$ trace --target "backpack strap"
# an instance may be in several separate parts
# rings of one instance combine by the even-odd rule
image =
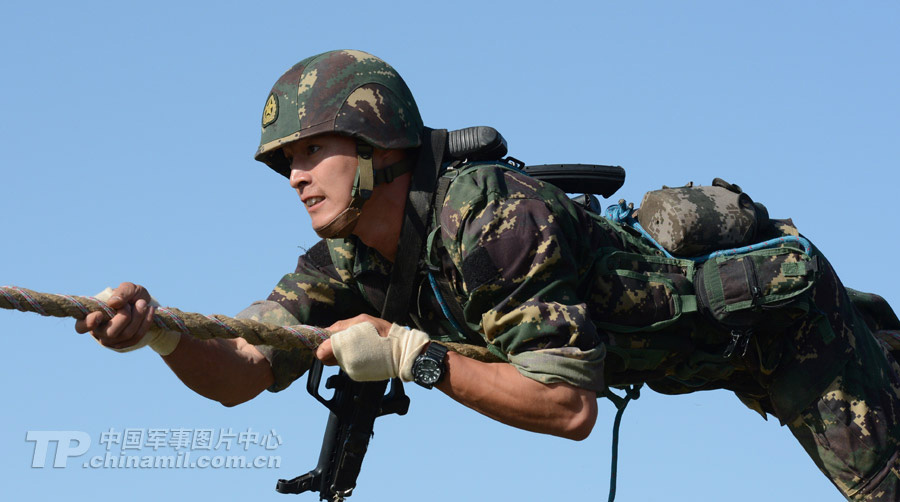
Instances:
[[[439,229],[439,215],[450,186],[459,174],[465,170],[450,169],[441,176],[438,182],[433,203],[432,224],[426,244],[426,262],[429,283],[444,315],[457,332],[463,335],[469,343],[481,346],[485,345],[484,338],[477,332],[471,328],[465,320],[463,309],[448,279],[441,273],[438,265],[431,262],[428,255],[434,246],[434,239]],[[505,361],[508,357],[489,344],[488,349]],[[442,246],[438,245],[436,249],[439,255],[447,252]]]
[[[434,130],[426,128],[409,191],[397,253],[392,269],[390,281],[381,313],[382,318],[389,321],[409,325],[409,313],[416,274],[420,260],[433,206],[433,198],[435,191],[435,184],[442,164],[447,142],[447,130]]]
[[[412,171],[415,165],[409,158],[405,158],[404,160],[378,170],[374,171],[373,175],[374,179],[374,185],[377,186],[384,183],[390,183],[396,178],[410,171]]]
[[[484,341],[480,334],[471,329],[465,319],[463,310],[448,280],[440,271],[439,266],[432,264],[426,254],[426,264],[428,268],[428,280],[444,315],[453,327],[471,343],[477,345],[483,345]],[[449,187],[456,176],[444,175],[439,180],[434,202],[433,229],[429,234],[426,244],[426,253],[429,253],[434,246],[434,239],[440,227],[437,220]],[[438,246],[436,251],[440,254],[447,254],[443,246]],[[501,355],[502,360],[507,358]]]

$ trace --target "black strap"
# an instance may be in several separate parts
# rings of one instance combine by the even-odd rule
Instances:
[[[429,216],[431,212],[436,181],[441,167],[447,143],[447,131],[426,129],[409,191],[397,253],[393,264],[390,282],[386,292],[384,304],[381,313],[382,318],[392,322],[408,324],[409,312],[417,269],[428,227]]]
[[[453,289],[446,277],[442,274],[431,273],[440,294],[438,298],[440,303],[447,308],[449,312],[445,312],[446,315],[452,316],[451,323],[457,330],[461,331],[465,338],[471,343],[475,345],[484,345],[484,340],[482,336],[470,328],[466,322],[462,308]],[[434,211],[440,211],[445,199],[451,183],[453,179],[449,176],[441,176],[438,182],[433,203]],[[446,253],[442,246],[438,250],[439,253]]]
[[[412,170],[414,166],[413,162],[407,158],[389,166],[374,171],[374,185],[377,186],[384,183],[390,183],[396,178]]]
[[[450,185],[452,181],[452,177],[444,175],[440,178],[438,182],[436,193],[435,192],[434,205],[435,211],[439,211],[442,207],[448,191]]]

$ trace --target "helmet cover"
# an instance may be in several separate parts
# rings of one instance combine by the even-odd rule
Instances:
[[[254,158],[265,163],[284,176],[289,176],[290,166],[280,149],[287,143],[322,133],[335,133],[357,138],[375,147],[386,149],[402,149],[420,146],[423,127],[423,123],[412,94],[400,75],[387,63],[368,53],[352,50],[337,50],[306,58],[295,65],[278,79],[267,98],[263,113],[261,141]]]

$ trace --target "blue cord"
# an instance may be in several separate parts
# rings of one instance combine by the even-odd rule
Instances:
[[[634,209],[632,205],[627,206],[623,200],[617,204],[610,206],[606,209],[604,217],[615,222],[632,227],[664,254],[667,258],[678,259],[688,259],[697,263],[701,263],[720,256],[729,256],[772,247],[791,242],[800,244],[806,254],[810,256],[812,249],[811,243],[807,239],[797,236],[784,236],[737,248],[715,251],[706,255],[695,257],[678,257],[674,256],[655,240],[648,233],[633,216]]]
[[[458,324],[451,313],[438,287],[437,282],[432,273],[430,271],[428,274],[429,281],[437,300],[438,300],[440,307],[445,317],[459,333],[464,333],[463,329]]]

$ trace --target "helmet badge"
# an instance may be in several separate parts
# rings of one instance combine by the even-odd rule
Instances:
[[[262,126],[265,127],[277,121],[279,109],[277,96],[273,93],[271,93],[266,102],[264,109],[262,121]]]

